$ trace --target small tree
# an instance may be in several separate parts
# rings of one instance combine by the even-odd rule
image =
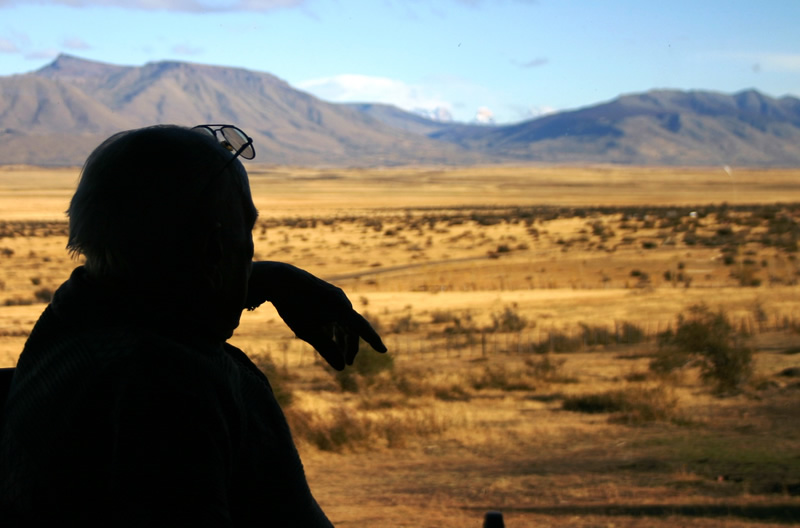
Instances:
[[[713,384],[716,392],[721,393],[736,390],[752,376],[752,351],[742,343],[742,337],[728,320],[723,311],[713,312],[704,304],[690,306],[687,314],[678,314],[676,330],[669,329],[659,336],[659,356],[651,362],[650,369],[662,373],[669,372],[690,364],[699,363],[703,379]]]

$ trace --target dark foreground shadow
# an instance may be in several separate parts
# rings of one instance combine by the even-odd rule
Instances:
[[[684,505],[676,504],[654,505],[617,505],[517,507],[498,507],[494,505],[477,507],[469,507],[464,509],[484,511],[495,510],[505,513],[526,513],[546,515],[556,515],[585,516],[593,515],[616,516],[645,517],[664,517],[677,516],[711,518],[735,517],[744,519],[779,523],[792,524],[800,522],[800,504],[742,505]]]

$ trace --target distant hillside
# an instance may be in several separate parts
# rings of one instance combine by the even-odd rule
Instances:
[[[103,64],[61,54],[53,63],[29,74],[0,77],[0,164],[81,165],[92,148],[113,132],[158,123],[195,124],[207,122],[236,123],[254,137],[259,163],[304,165],[365,166],[408,164],[449,164],[549,162],[568,163],[615,163],[657,165],[705,165],[800,166],[800,100],[789,97],[774,99],[750,90],[731,95],[708,92],[655,91],[623,96],[606,103],[505,126],[483,126],[433,121],[386,104],[330,104],[296,89],[272,75],[240,69],[179,62],[157,62],[138,67]]]
[[[272,75],[239,69],[174,62],[151,63],[141,67],[124,67],[97,63],[62,55],[49,65],[33,73],[0,78],[0,163],[81,164],[94,146],[115,131],[162,123],[190,125],[209,122],[236,123],[255,139],[258,162],[279,164],[330,165],[477,162],[481,157],[456,146],[394,128],[348,106],[327,103],[295,89]]]
[[[513,125],[494,127],[437,123],[431,120],[421,125],[419,116],[408,114],[404,125],[400,113],[366,108],[362,110],[391,125],[409,130],[422,130],[431,138],[456,144],[472,151],[520,161],[613,163],[652,165],[707,165],[800,166],[800,99],[789,97],[777,99],[750,90],[731,95],[698,91],[658,91],[622,96],[610,102],[577,110],[559,113]]]
[[[475,146],[489,146],[495,152],[526,159],[545,158],[555,161],[599,161],[615,163],[656,164],[799,165],[800,158],[800,100],[787,97],[775,100],[751,90],[732,95],[703,92],[654,91],[643,94],[628,95],[598,106],[555,115],[495,131],[482,137]],[[470,141],[455,140],[459,144],[470,145]]]

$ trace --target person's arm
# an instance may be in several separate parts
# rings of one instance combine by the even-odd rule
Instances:
[[[341,289],[297,267],[284,263],[267,261],[254,262],[245,307],[251,310],[268,301],[274,305],[281,317],[297,336],[312,345],[334,369],[340,370],[353,363],[359,347],[359,338],[363,338],[376,351],[385,352],[386,348],[381,339],[366,319],[354,310],[350,301]]]

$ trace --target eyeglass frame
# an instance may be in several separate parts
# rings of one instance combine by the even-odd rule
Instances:
[[[218,172],[223,172],[232,161],[241,155],[245,159],[250,160],[255,158],[255,151],[252,138],[247,135],[241,128],[228,124],[203,124],[192,127],[192,129],[200,129],[211,133],[211,134],[224,148],[235,153],[223,166]],[[224,130],[227,128],[233,129],[246,140],[244,144],[235,151],[231,150],[233,146],[226,136]],[[252,152],[252,156],[247,156],[242,153],[249,147]],[[220,132],[224,141],[220,141],[217,132]]]

